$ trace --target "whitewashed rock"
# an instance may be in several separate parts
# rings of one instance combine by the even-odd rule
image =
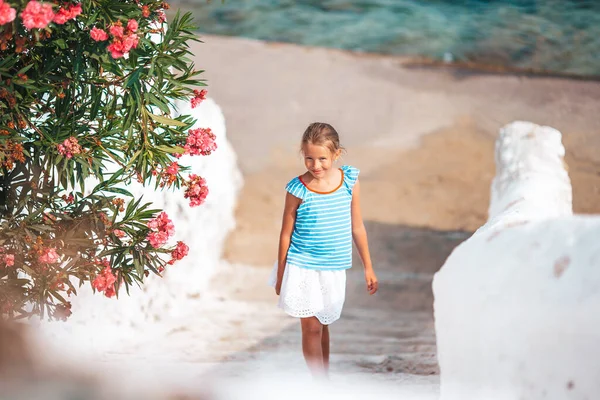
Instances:
[[[502,128],[496,147],[497,174],[493,181],[489,221],[470,238],[456,248],[433,280],[435,324],[441,377],[441,400],[548,399],[600,399],[600,345],[600,216],[572,216],[571,186],[562,161],[564,153],[560,133],[554,129],[525,122],[515,122]]]
[[[491,186],[491,199],[489,209],[490,220],[499,217],[503,220],[521,215],[528,220],[548,218],[572,214],[572,191],[568,174],[564,167],[565,150],[561,141],[561,132],[548,126],[540,126],[529,122],[517,121],[502,128],[496,143],[495,155],[497,171]]]

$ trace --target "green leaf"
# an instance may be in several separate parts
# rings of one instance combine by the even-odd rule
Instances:
[[[93,101],[89,116],[89,120],[94,120],[98,114],[102,100],[102,96],[98,91],[96,87],[92,85],[91,95],[93,99]]]
[[[183,122],[165,117],[160,116],[150,113],[147,114],[156,122],[166,125],[179,126],[185,126],[187,125]]]
[[[170,113],[170,110],[166,103],[160,99],[152,93],[144,93],[144,96],[150,104],[157,107],[162,111],[167,114]]]
[[[58,39],[53,42],[54,43],[59,47],[59,48],[64,50],[65,49],[67,48],[67,45],[64,39]]]
[[[49,291],[55,298],[59,300],[63,303],[67,303],[67,302],[57,291],[53,290],[49,290]]]
[[[23,74],[29,70],[36,65],[32,63],[20,69],[16,74],[17,75]]]
[[[140,75],[143,70],[142,66],[133,72],[127,80],[127,82],[125,86],[127,88],[134,86],[132,85],[138,85],[139,87],[139,79]]]
[[[170,154],[176,153],[177,154],[183,154],[185,151],[185,149],[179,146],[173,146],[158,145],[160,146],[156,146],[156,148]]]
[[[111,187],[106,189],[105,190],[105,191],[113,193],[116,193],[125,195],[129,197],[134,197],[133,194],[125,189],[116,187]]]

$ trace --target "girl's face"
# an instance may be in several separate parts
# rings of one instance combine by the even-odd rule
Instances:
[[[326,176],[331,171],[334,161],[339,157],[339,149],[335,154],[326,146],[313,144],[309,142],[303,146],[303,152],[305,165],[308,171],[317,179]]]

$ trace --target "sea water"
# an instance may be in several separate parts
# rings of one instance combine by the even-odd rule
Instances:
[[[497,66],[522,68],[580,75],[600,75],[600,0],[364,0],[360,1],[336,0],[223,0],[185,0],[174,2],[174,6],[193,11],[201,33],[236,36],[265,40],[335,48],[364,52],[426,57],[448,62],[465,61]]]

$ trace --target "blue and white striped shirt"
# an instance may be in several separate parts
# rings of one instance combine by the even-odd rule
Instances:
[[[320,270],[338,270],[347,269],[352,266],[352,229],[351,212],[352,190],[359,174],[359,170],[351,166],[341,166],[342,178],[339,186],[334,190],[328,193],[316,192],[308,188],[299,176],[293,179],[286,186],[287,191],[302,201],[297,210],[296,220],[290,246],[287,255],[287,263],[299,267]]]

